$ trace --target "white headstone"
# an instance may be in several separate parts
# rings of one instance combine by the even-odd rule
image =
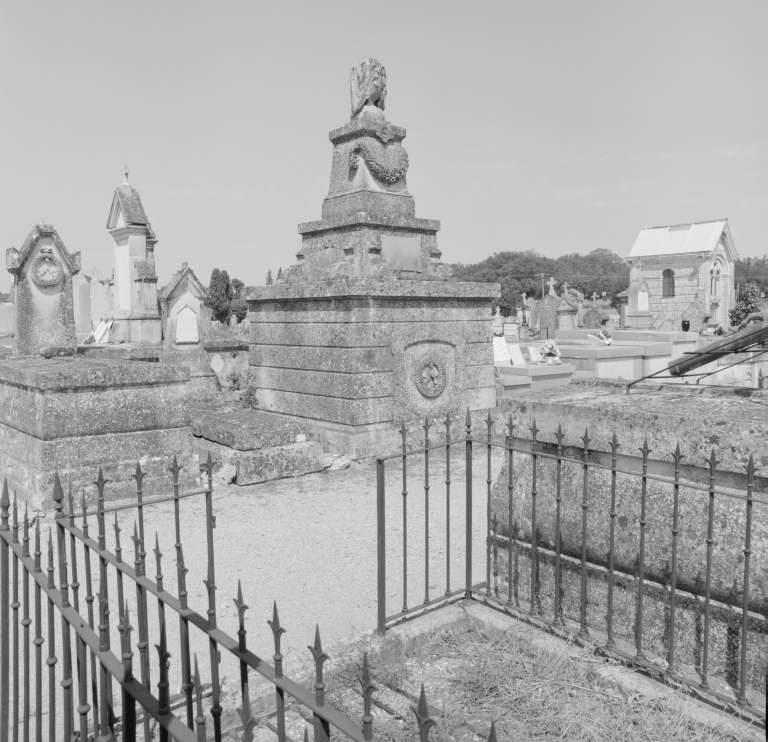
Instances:
[[[649,311],[649,293],[644,291],[639,291],[637,295],[638,311],[646,312]]]
[[[14,335],[15,315],[15,305],[9,302],[3,302],[0,306],[0,335]]]
[[[529,346],[528,350],[532,363],[537,364],[541,362],[541,355],[538,347],[534,346]]]
[[[526,365],[525,359],[521,348],[519,344],[509,344],[508,346],[511,359],[513,365],[515,366]]]
[[[506,341],[503,337],[493,337],[494,361],[495,365],[510,365],[511,361],[510,354]]]
[[[176,320],[176,330],[175,341],[177,344],[188,343],[195,343],[199,342],[198,321],[197,315],[190,306],[185,306],[178,312]]]

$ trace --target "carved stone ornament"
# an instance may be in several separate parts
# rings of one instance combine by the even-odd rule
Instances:
[[[29,275],[33,282],[39,286],[45,288],[49,288],[58,285],[61,281],[64,274],[61,264],[54,254],[53,249],[49,246],[45,246],[40,249],[38,254],[33,261],[29,271]]]
[[[385,107],[386,89],[386,70],[377,60],[370,58],[365,58],[350,70],[350,87],[352,119],[366,106],[372,105],[383,111]]]
[[[422,367],[414,373],[414,378],[415,384],[419,392],[425,397],[429,399],[433,399],[439,397],[445,389],[446,385],[446,371],[445,364],[435,356],[429,356],[424,361]]]
[[[398,144],[393,144],[385,147],[374,140],[361,141],[354,146],[349,155],[349,167],[356,170],[359,165],[359,159],[361,155],[368,168],[375,178],[390,185],[396,183],[404,177],[408,169],[409,164],[408,155],[404,147]]]

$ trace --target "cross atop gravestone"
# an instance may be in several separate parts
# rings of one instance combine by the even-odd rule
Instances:
[[[567,296],[569,285],[567,281],[564,281],[562,285],[562,294]]]
[[[591,297],[593,302],[593,303],[597,301],[598,298],[598,294],[595,292],[593,292]]]
[[[557,283],[552,276],[547,282],[549,286],[549,294],[551,295],[555,295],[555,292],[554,288]]]
[[[124,177],[124,181],[123,185],[129,185],[129,169],[127,165],[123,166]]]

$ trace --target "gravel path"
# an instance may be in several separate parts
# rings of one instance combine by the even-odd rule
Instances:
[[[283,652],[288,659],[297,652],[305,654],[318,624],[325,648],[360,631],[375,628],[377,613],[376,512],[376,474],[374,461],[365,461],[342,471],[320,473],[244,487],[216,485],[214,494],[217,625],[236,640],[238,624],[234,602],[238,580],[242,581],[249,649],[271,661],[273,651],[272,634],[266,622],[272,615],[272,602],[277,601],[281,623],[288,631],[283,637]],[[181,525],[190,607],[205,617],[208,605],[205,580],[207,560],[204,497],[181,500]],[[408,486],[409,606],[415,606],[425,600],[423,455],[409,458]],[[398,459],[387,464],[386,488],[387,528],[387,614],[393,614],[402,609],[402,469]],[[430,462],[430,597],[436,597],[446,590],[445,466],[444,453]],[[177,596],[175,537],[173,502],[145,507],[147,574],[156,575],[155,533],[160,541],[165,589]],[[451,471],[451,590],[464,585],[465,489],[463,445],[455,446]],[[485,580],[486,452],[478,445],[474,461],[473,554],[473,582]],[[170,693],[180,691],[179,620],[172,611],[167,611],[168,644],[171,655]],[[151,686],[156,693],[159,631],[157,601],[149,597],[149,650]],[[122,559],[132,564],[135,511],[122,511],[119,518]],[[197,653],[203,682],[211,680],[209,644],[200,632],[192,628],[192,651]],[[125,597],[130,604],[134,649],[134,671],[139,677],[138,626],[134,583],[125,581]],[[109,575],[112,651],[119,655],[116,577]],[[237,678],[238,663],[224,650],[220,666],[221,680]],[[81,610],[84,616],[84,561],[78,556]],[[115,551],[113,520],[107,520],[107,548]],[[94,590],[98,589],[99,562],[92,557]],[[502,455],[493,456],[493,478],[501,468]],[[97,532],[95,518],[89,519],[92,536]],[[51,514],[43,520],[44,528],[53,522]]]

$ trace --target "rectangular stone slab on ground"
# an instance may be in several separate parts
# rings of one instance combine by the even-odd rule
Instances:
[[[198,468],[192,452],[187,403],[188,369],[138,361],[93,360],[76,357],[55,359],[10,359],[0,362],[0,471],[21,500],[36,508],[43,506],[52,493],[54,474],[58,472],[66,490],[71,483],[78,501],[83,488],[87,502],[95,502],[95,482],[100,466],[109,482],[105,492],[106,500],[135,498],[136,485],[132,477],[139,461],[148,475],[144,481],[145,497],[171,493],[171,476],[168,470],[175,454],[182,468],[181,481],[183,488],[190,489],[197,480]]]

